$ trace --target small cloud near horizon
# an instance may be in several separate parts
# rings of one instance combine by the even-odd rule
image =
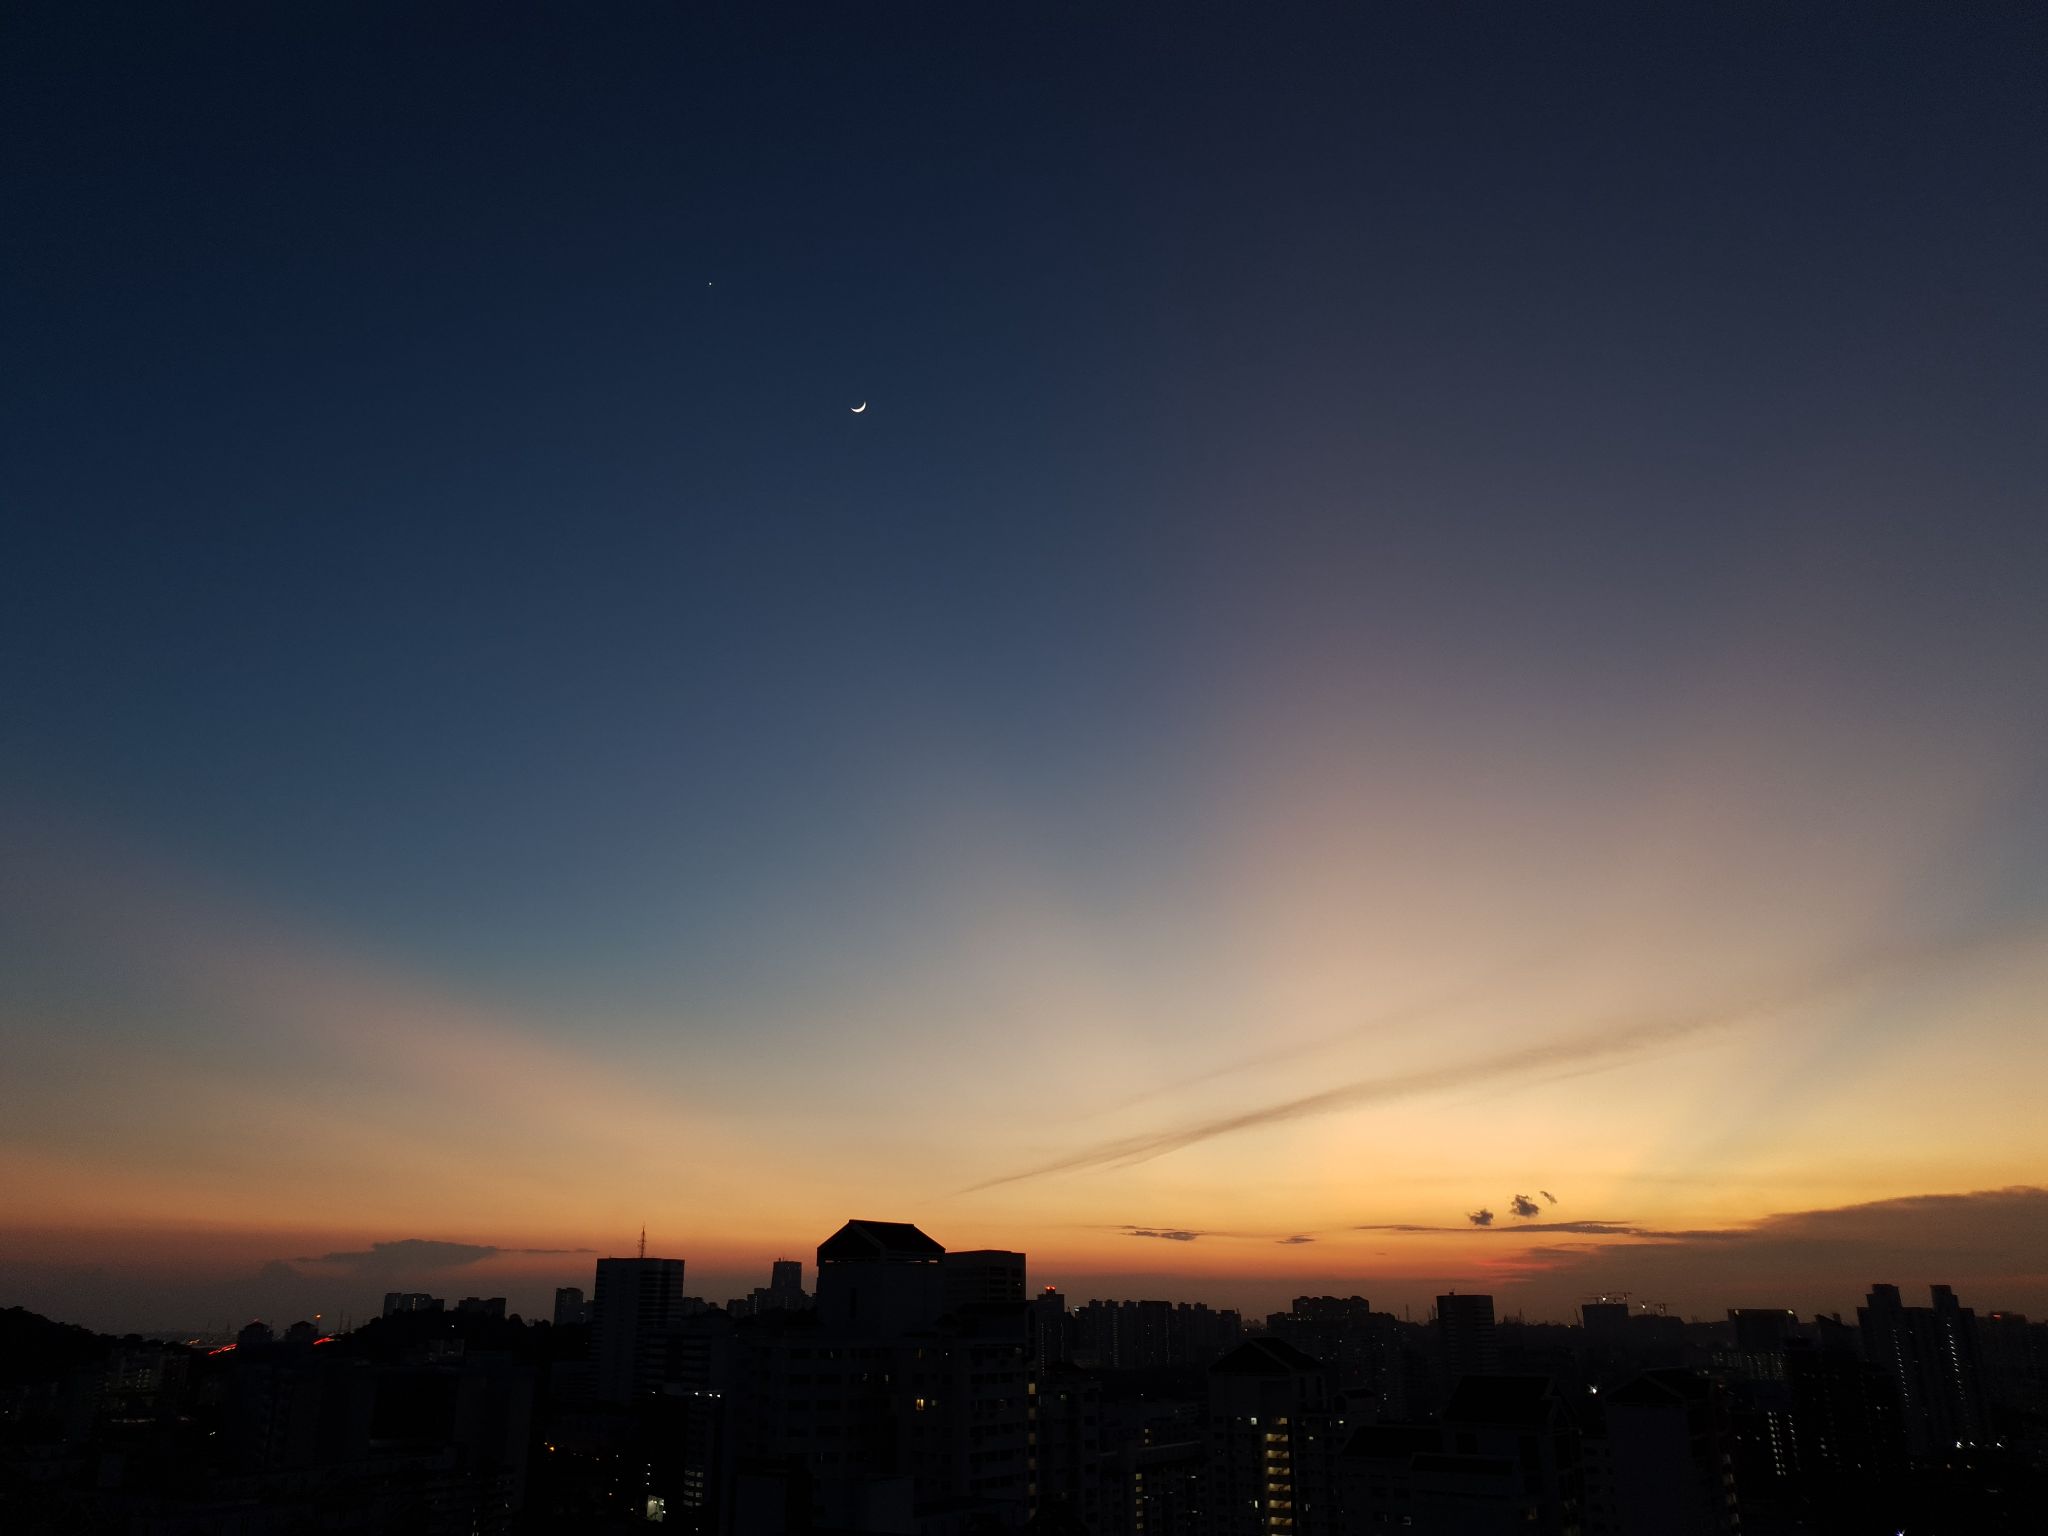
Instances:
[[[1536,1201],[1526,1195],[1518,1193],[1513,1196],[1510,1209],[1517,1218],[1528,1218],[1540,1214],[1541,1208]]]
[[[1474,1227],[1490,1227],[1495,1219],[1493,1211],[1485,1207],[1468,1214],[1466,1219]]]
[[[1315,1243],[1316,1238],[1309,1235],[1297,1234],[1275,1240],[1281,1245],[1298,1245]]]

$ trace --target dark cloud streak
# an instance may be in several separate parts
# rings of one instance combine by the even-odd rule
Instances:
[[[316,1256],[299,1256],[294,1263],[335,1265],[361,1271],[421,1271],[464,1266],[501,1256],[562,1255],[593,1252],[587,1249],[537,1248],[506,1248],[493,1245],[409,1238],[374,1243],[366,1250],[338,1251]]]
[[[1492,1211],[1482,1210],[1469,1215],[1465,1226],[1441,1226],[1399,1223],[1358,1225],[1350,1230],[1404,1234],[1461,1234],[1487,1232],[1499,1234],[1541,1232],[1572,1233],[1586,1235],[1656,1238],[1697,1237],[1704,1234],[1693,1232],[1670,1232],[1647,1228],[1623,1221],[1581,1220],[1558,1222],[1524,1222],[1508,1228],[1494,1227]]]

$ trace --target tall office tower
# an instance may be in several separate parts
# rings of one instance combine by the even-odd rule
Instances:
[[[558,1327],[584,1324],[589,1321],[589,1312],[583,1289],[576,1287],[558,1287],[555,1292],[553,1323]]]
[[[945,1306],[949,1311],[970,1304],[1022,1302],[1026,1294],[1025,1255],[1019,1252],[999,1250],[947,1251],[941,1265],[944,1278]]]
[[[658,1392],[662,1384],[667,1334],[681,1321],[685,1265],[681,1259],[635,1257],[598,1259],[592,1309],[592,1355],[596,1395],[601,1401],[622,1402]]]
[[[1323,1536],[1338,1529],[1337,1456],[1343,1436],[1342,1422],[1332,1411],[1331,1373],[1326,1366],[1280,1339],[1268,1336],[1250,1339],[1216,1361],[1208,1370],[1208,1407],[1204,1436],[1210,1483],[1204,1502],[1204,1528],[1212,1536]]]
[[[727,1303],[726,1311],[735,1318],[752,1317],[779,1311],[799,1311],[809,1307],[812,1299],[801,1287],[801,1261],[778,1259],[772,1265],[770,1283],[764,1287],[756,1287],[747,1297],[735,1299]]]
[[[787,1308],[800,1308],[808,1304],[809,1297],[804,1291],[802,1282],[803,1266],[801,1260],[777,1258],[771,1265],[771,1275],[768,1291],[776,1299],[777,1305]]]
[[[1492,1296],[1451,1293],[1437,1298],[1437,1316],[1446,1379],[1453,1385],[1464,1376],[1497,1374],[1500,1362]]]
[[[1858,1315],[1865,1356],[1891,1373],[1898,1394],[1907,1447],[1910,1455],[1925,1456],[1987,1438],[1974,1311],[1958,1305],[1950,1286],[1931,1286],[1932,1307],[1905,1307],[1896,1285],[1874,1285]]]

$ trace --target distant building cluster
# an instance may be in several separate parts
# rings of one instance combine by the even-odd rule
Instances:
[[[423,1293],[390,1292],[385,1294],[381,1315],[386,1318],[405,1313],[441,1313],[447,1309],[445,1300]],[[506,1316],[506,1297],[482,1298],[471,1296],[462,1298],[457,1302],[455,1310],[460,1314],[489,1316],[501,1319]]]
[[[590,1289],[560,1287],[545,1325],[506,1317],[503,1299],[391,1293],[378,1320],[345,1334],[253,1324],[212,1350],[94,1336],[18,1312],[1,1314],[0,1528],[208,1536],[409,1531],[486,1536],[672,1526],[705,1536],[1370,1536],[1403,1531],[1459,1536],[2048,1529],[2048,1379],[2048,1327],[2010,1313],[1977,1314],[1940,1285],[1923,1307],[1878,1284],[1853,1321],[1744,1307],[1715,1322],[1687,1322],[1618,1296],[1588,1299],[1575,1326],[1498,1317],[1492,1296],[1447,1292],[1421,1321],[1375,1310],[1363,1296],[1304,1296],[1264,1319],[1163,1299],[1069,1301],[1056,1286],[1029,1287],[1025,1254],[1007,1250],[949,1251],[912,1223],[854,1219],[818,1245],[811,1293],[800,1260],[774,1260],[765,1284],[718,1307],[686,1294],[684,1260],[646,1255],[597,1260]]]

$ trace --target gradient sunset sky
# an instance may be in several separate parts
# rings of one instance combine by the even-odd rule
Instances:
[[[1848,1307],[1872,1281],[1954,1283],[1974,1305],[2048,1309],[2048,114],[2040,7],[1963,5],[980,6],[688,7],[10,7],[0,51],[5,217],[0,441],[0,1300],[105,1328],[365,1311],[387,1287],[507,1295],[525,1312],[647,1233],[719,1301],[855,1216],[917,1221],[947,1245],[1025,1248],[1036,1284],[1256,1307],[1330,1289],[1398,1309],[1454,1284],[1548,1317],[1608,1288],[1709,1315],[1730,1304]]]

